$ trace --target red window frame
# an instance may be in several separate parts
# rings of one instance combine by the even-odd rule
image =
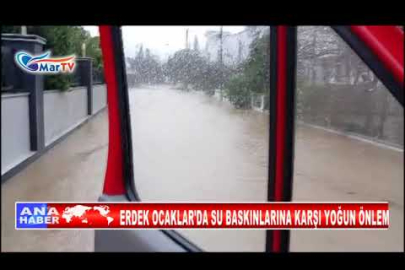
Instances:
[[[295,84],[297,53],[297,30],[295,26],[271,26],[270,41],[270,103],[269,172],[268,201],[292,201],[294,142],[295,94]],[[115,26],[100,26],[100,37],[104,63],[107,91],[109,122],[109,144],[107,168],[103,192],[106,195],[124,195],[130,200],[140,200],[135,188],[133,179],[132,146],[128,96],[121,32],[120,28]],[[404,32],[396,26],[333,26],[333,28],[354,50],[372,70],[403,107],[404,65]],[[266,234],[266,252],[289,252],[289,230],[269,230]]]

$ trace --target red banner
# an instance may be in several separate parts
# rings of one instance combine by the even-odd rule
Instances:
[[[37,223],[35,228],[61,228],[72,229],[76,228],[135,229],[265,229],[387,229],[389,225],[389,203],[381,203],[42,203],[34,203],[45,208],[30,207],[28,203],[17,203],[18,212],[16,217],[18,224],[23,224],[23,227],[17,226],[17,228],[29,228],[30,219],[38,221],[46,222],[46,227],[40,227]]]

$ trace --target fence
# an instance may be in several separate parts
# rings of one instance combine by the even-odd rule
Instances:
[[[264,112],[268,112],[269,108],[269,97],[268,95],[260,94],[256,94],[252,93],[251,96],[251,108],[257,111]]]
[[[1,121],[2,125],[1,132],[1,161],[2,175],[17,165],[22,161],[33,155],[34,151],[31,150],[29,120],[29,93],[21,93],[19,94],[2,94],[1,103]]]
[[[249,99],[250,97],[250,106],[249,108],[254,110],[256,111],[268,113],[269,109],[269,96],[264,94],[261,94],[251,93]],[[221,94],[221,90],[217,89],[216,89],[213,96],[220,100],[224,101],[228,101],[227,96],[226,98],[225,92]]]
[[[21,71],[15,64],[13,60],[13,54],[20,49],[36,54],[40,53],[44,43],[42,39],[36,36],[6,35],[2,34],[2,41],[2,65],[2,75],[1,116],[2,125],[1,136],[1,152],[2,182],[8,179],[33,161],[79,126],[106,107],[107,102],[106,87],[98,81],[97,84],[93,83],[93,77],[90,58],[79,58],[76,62],[77,67],[73,77],[75,86],[66,91],[56,89],[44,91],[43,76],[27,74]]]
[[[297,113],[298,119],[304,123],[315,125],[342,132],[362,136],[402,148],[404,144],[404,131],[403,109],[400,105],[381,84],[372,91],[366,91],[358,87],[354,87],[350,85],[320,85],[318,86],[306,86],[298,89],[297,102]]]
[[[308,124],[368,139],[403,149],[404,143],[404,126],[403,109],[400,105],[381,84],[376,90],[371,92],[358,89],[354,87],[343,85],[323,85],[319,86],[298,87],[297,92],[297,104],[296,111],[297,121],[303,124]],[[256,111],[267,113],[269,112],[269,95],[250,93],[247,104],[247,109],[252,109]],[[227,101],[226,95],[221,98],[220,90],[216,90],[214,96],[219,100]]]
[[[93,73],[93,84],[103,84],[105,83],[104,74],[103,70],[98,69],[94,69],[93,67],[92,71],[93,69],[92,75]]]

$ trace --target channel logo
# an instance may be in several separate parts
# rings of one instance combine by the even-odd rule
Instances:
[[[108,205],[100,204],[55,203],[23,202],[16,202],[15,229],[41,229],[64,228],[88,228],[96,225],[109,227],[111,223],[116,219],[112,217],[110,209]]]
[[[52,52],[48,51],[43,54],[34,56],[24,51],[20,51],[15,54],[15,62],[20,68],[26,72],[33,74],[49,74],[68,73],[73,73],[76,65],[75,60],[75,55],[59,58],[54,58],[50,57],[51,53]]]
[[[59,220],[59,215],[58,211],[54,208],[48,208],[47,204],[43,203],[16,203],[16,228],[30,228],[41,229],[47,228],[48,224],[57,223]]]

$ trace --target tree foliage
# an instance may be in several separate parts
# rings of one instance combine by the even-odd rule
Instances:
[[[90,37],[88,33],[81,27],[65,26],[32,26],[27,28],[28,33],[38,35],[46,39],[45,50],[51,50],[53,55],[59,56],[75,54],[77,55],[81,55],[81,47],[83,42]],[[57,74],[58,75],[45,76],[45,89],[56,89],[65,90],[69,89],[72,83],[73,79],[73,75]]]
[[[163,67],[160,63],[157,57],[152,54],[149,49],[143,50],[143,46],[140,46],[139,50],[135,58],[126,58],[129,65],[131,72],[128,77],[130,85],[160,83],[164,82],[164,72]]]
[[[199,51],[200,50],[199,45],[198,39],[197,36],[195,36],[193,45],[193,49],[196,51]]]
[[[167,73],[171,82],[183,84],[184,89],[186,89],[190,86],[197,90],[207,90],[211,95],[215,89],[219,87],[223,78],[222,74],[226,73],[226,70],[217,63],[210,62],[204,57],[201,54],[198,50],[182,49],[184,50],[177,51],[173,56],[168,59],[167,66]]]
[[[251,94],[250,87],[249,83],[244,74],[240,74],[242,75],[233,76],[229,81],[226,86],[227,92],[226,90],[226,95],[230,102],[237,108],[244,108],[242,109],[250,108],[251,102]]]
[[[87,39],[85,43],[86,45],[86,56],[90,57],[92,58],[92,62],[93,68],[97,70],[101,70],[103,69],[103,65],[102,52],[100,46],[100,38],[97,36],[93,37],[91,37]]]
[[[238,108],[246,108],[250,107],[250,101],[252,93],[261,94],[268,94],[270,86],[269,77],[269,60],[270,56],[269,39],[269,33],[266,33],[260,37],[258,34],[251,44],[250,47],[249,57],[244,61],[238,69],[239,71],[225,86],[226,90],[226,94],[233,105]]]

